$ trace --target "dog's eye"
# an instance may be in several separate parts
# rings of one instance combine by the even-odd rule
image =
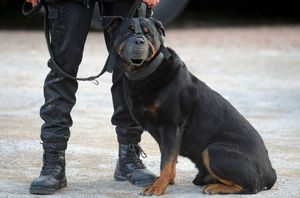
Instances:
[[[144,34],[149,38],[153,37],[152,36],[152,34],[150,34],[150,32],[148,28],[146,27],[144,27],[143,30]]]
[[[123,32],[123,36],[127,37],[131,35],[132,33],[132,31],[131,30],[127,30],[124,34]]]
[[[152,33],[151,35],[149,31],[147,34],[146,32],[146,36],[149,38],[152,38]]]

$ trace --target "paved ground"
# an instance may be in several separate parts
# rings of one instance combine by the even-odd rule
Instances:
[[[227,98],[260,132],[268,148],[271,160],[278,174],[278,181],[270,191],[262,192],[252,197],[277,197],[300,198],[300,35],[300,27],[246,27],[244,28],[221,28],[179,29],[167,30],[166,44],[175,49],[185,62],[193,73]],[[42,151],[39,138],[39,130],[42,123],[39,117],[39,107],[43,104],[42,88],[43,80],[48,71],[46,64],[48,56],[42,32],[0,31],[0,170],[0,197],[31,197],[28,191],[30,181],[40,173]],[[77,96],[78,103],[72,112],[74,123],[67,153],[67,167],[68,187],[52,197],[138,197],[142,188],[136,187],[126,182],[115,182],[112,177],[115,165],[117,153],[116,136],[110,122],[112,107],[110,92],[111,80],[110,74],[106,74],[99,80],[101,85],[97,86],[89,82],[81,83]],[[191,182],[196,173],[194,165],[185,158],[180,158],[177,167],[177,183],[167,189],[165,197],[210,197],[201,194],[201,188],[194,186]],[[101,33],[92,33],[89,37],[82,66],[79,75],[97,74],[107,55]],[[148,168],[158,174],[160,157],[157,145],[148,134],[144,132],[142,146],[149,157],[144,160]],[[244,197],[237,195],[233,197]]]

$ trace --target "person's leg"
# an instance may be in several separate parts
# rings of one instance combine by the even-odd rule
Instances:
[[[30,188],[30,193],[35,194],[52,194],[57,190],[66,186],[65,167],[65,151],[67,147],[67,142],[70,136],[70,132],[69,128],[72,124],[72,120],[70,114],[73,107],[76,101],[75,95],[78,85],[77,81],[68,78],[59,73],[49,59],[48,64],[51,70],[45,79],[44,88],[44,94],[45,102],[40,111],[40,115],[44,122],[41,128],[41,138],[43,142],[44,153],[42,170],[39,177],[32,181]],[[81,61],[85,42],[89,29],[94,6],[94,1],[90,2],[90,8],[83,4],[70,1],[65,2],[49,4],[49,13],[48,18],[50,27],[51,41],[51,46],[54,53],[54,59],[64,71],[74,76],[77,76],[78,67]]]
[[[121,181],[127,180],[138,186],[147,186],[152,184],[156,180],[156,176],[145,167],[140,158],[140,157],[143,152],[138,144],[141,139],[141,135],[143,132],[142,128],[134,121],[130,115],[125,99],[124,95],[122,82],[124,75],[117,67],[118,66],[114,65],[113,73],[112,77],[113,83],[111,90],[114,108],[114,113],[112,117],[112,124],[116,126],[116,130],[119,146],[119,160],[118,160],[114,176],[116,180]],[[134,1],[130,0],[123,0],[110,3],[102,3],[102,14],[106,16],[113,15],[121,16],[126,17]],[[108,50],[110,50],[113,42],[105,31],[104,32],[105,39]]]

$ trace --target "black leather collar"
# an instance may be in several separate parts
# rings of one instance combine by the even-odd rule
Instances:
[[[164,59],[164,56],[162,52],[160,52],[151,62],[151,63],[144,68],[137,72],[132,74],[129,74],[125,72],[126,76],[129,80],[140,80],[150,75],[156,71],[157,69],[161,64]]]

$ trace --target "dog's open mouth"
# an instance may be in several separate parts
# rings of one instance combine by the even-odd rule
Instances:
[[[140,63],[141,64],[135,64],[132,62],[129,68],[129,70],[132,74],[133,73],[137,72],[143,69],[145,65],[144,66],[144,61],[142,60],[140,61],[136,61]]]
[[[143,61],[143,59],[130,59],[131,63],[136,66],[138,66],[142,65]]]

